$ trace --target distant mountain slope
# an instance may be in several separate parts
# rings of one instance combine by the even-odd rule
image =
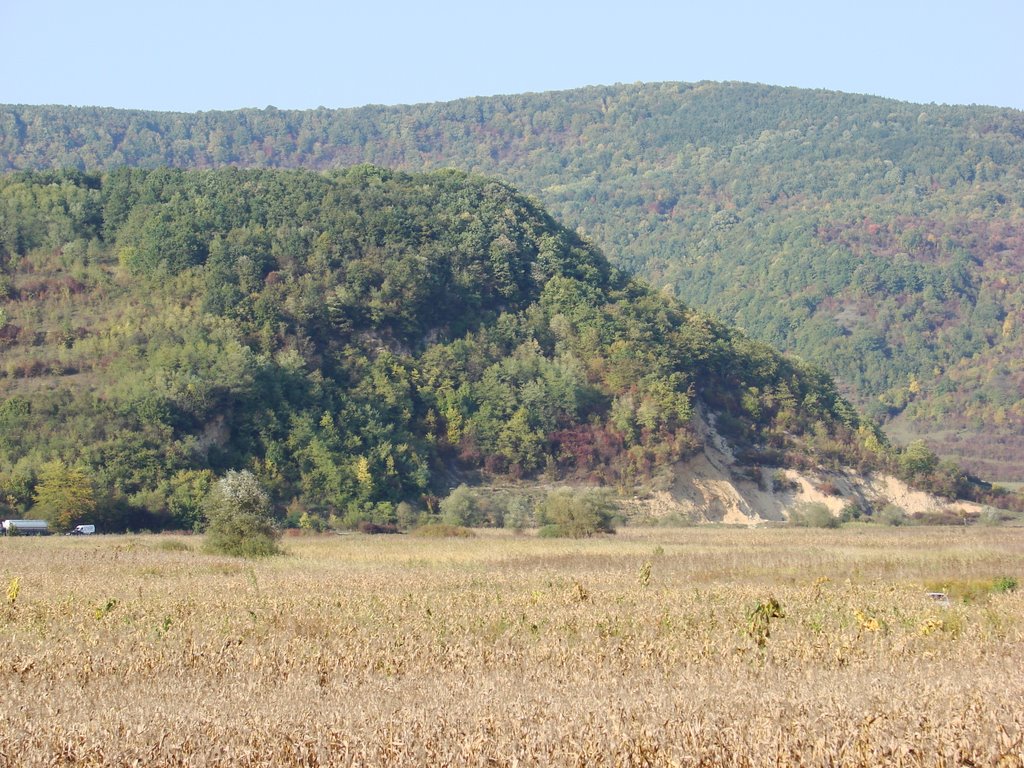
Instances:
[[[542,201],[554,214],[602,247],[613,260],[758,338],[826,366],[860,407],[891,424],[901,438],[927,435],[934,447],[993,477],[1015,478],[1024,462],[1024,115],[1009,109],[917,105],[864,96],[731,83],[665,84],[604,87],[413,106],[289,112],[272,109],[187,115],[54,107],[0,107],[0,164],[9,169],[66,166],[103,169],[118,165],[210,167],[225,165],[336,167],[365,162],[415,169],[454,166],[505,178]]]
[[[736,448],[744,467],[823,466],[894,467],[953,496],[965,489],[965,477],[926,454],[891,452],[837,392],[827,373],[789,359],[611,267],[600,252],[505,184],[452,171],[413,175],[362,166],[321,175],[310,171],[122,169],[101,176],[70,172],[15,173],[0,177],[0,219],[6,224],[0,252],[0,506],[24,512],[43,480],[82,467],[100,495],[101,520],[190,525],[212,473],[245,467],[255,471],[277,500],[336,513],[349,519],[393,520],[398,502],[419,502],[461,477],[574,479],[628,489],[670,479],[673,464],[703,447],[694,413],[701,408]]]

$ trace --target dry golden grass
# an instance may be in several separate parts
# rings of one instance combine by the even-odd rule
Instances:
[[[197,541],[151,536],[0,540],[0,766],[511,765],[788,765],[1021,766],[1024,762],[1024,590],[989,594],[945,607],[926,598],[926,585],[1024,576],[1024,529],[871,529],[864,527],[835,531],[760,529],[630,530],[605,539],[566,542],[495,533],[455,540],[355,536],[288,539],[288,556],[250,563],[202,554]],[[768,619],[768,636],[751,635],[750,611],[774,596],[786,617]]]

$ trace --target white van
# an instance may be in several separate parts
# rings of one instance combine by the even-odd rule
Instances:
[[[95,534],[96,529],[94,524],[86,524],[82,525],[78,525],[67,534],[69,535],[90,535]]]

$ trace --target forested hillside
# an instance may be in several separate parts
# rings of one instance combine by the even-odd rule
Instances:
[[[669,471],[673,462],[701,449],[694,415],[705,410],[741,452],[747,466],[830,465],[891,466],[952,496],[968,488],[964,476],[925,452],[894,453],[861,421],[824,372],[790,360],[612,268],[601,253],[505,184],[448,170],[419,176],[362,166],[324,175],[309,171],[122,169],[101,176],[70,172],[13,173],[0,177],[0,215],[3,219],[0,334],[0,505],[22,513],[56,492],[90,487],[101,523],[192,526],[214,474],[244,467],[254,472],[280,505],[331,513],[348,522],[394,519],[399,502],[422,507],[461,479],[569,479],[632,490]]]
[[[70,166],[97,170],[121,165],[211,167],[226,165],[336,167],[367,162],[414,169],[453,166],[501,177],[536,197],[560,219],[603,248],[618,266],[637,271],[657,286],[766,342],[825,366],[857,404],[905,439],[924,434],[939,452],[957,456],[988,476],[1014,479],[1024,461],[1024,238],[1024,113],[1005,109],[908,104],[871,97],[741,84],[702,83],[613,86],[415,106],[286,112],[275,109],[179,114],[54,107],[0,107],[0,162],[8,169]]]

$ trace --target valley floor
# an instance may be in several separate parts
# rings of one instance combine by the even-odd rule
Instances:
[[[458,541],[363,535],[286,538],[286,556],[251,562],[203,554],[199,537],[145,536],[0,540],[0,697],[0,766],[85,765],[737,765],[1024,765],[1024,676],[1019,674],[1024,628],[1024,528],[884,528],[852,525],[839,530],[760,528],[623,529],[618,535],[579,541],[542,539],[497,531]]]

